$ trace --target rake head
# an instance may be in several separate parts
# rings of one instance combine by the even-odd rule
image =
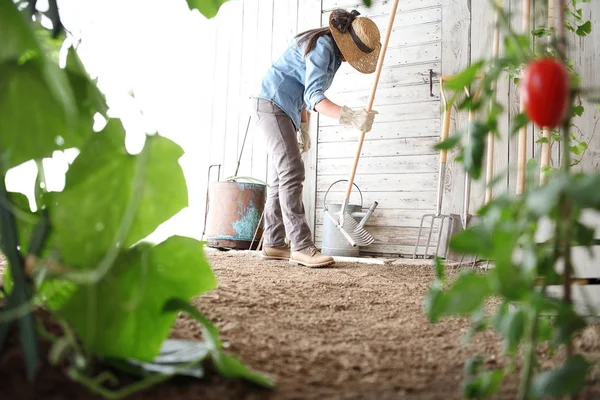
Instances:
[[[352,216],[345,211],[341,216],[343,218],[337,218],[328,211],[326,211],[326,215],[330,218],[348,241],[353,247],[360,246],[366,246],[372,244],[374,240],[373,236],[360,226]]]

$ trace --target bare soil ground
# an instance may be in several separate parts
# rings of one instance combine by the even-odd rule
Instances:
[[[484,332],[475,337],[468,346],[461,346],[461,339],[469,328],[468,321],[456,318],[447,319],[437,324],[430,324],[423,314],[423,299],[434,277],[432,266],[403,264],[381,265],[339,263],[331,268],[317,270],[293,266],[286,262],[272,261],[265,262],[256,257],[236,252],[216,253],[208,255],[219,280],[219,289],[195,300],[194,304],[220,327],[222,340],[231,343],[230,351],[237,355],[251,367],[264,372],[278,383],[277,389],[267,391],[239,381],[231,381],[215,376],[199,381],[178,381],[152,388],[133,397],[141,400],[240,399],[463,399],[460,387],[464,374],[464,361],[474,354],[484,355],[487,368],[497,367],[503,364],[502,344],[493,332]],[[87,392],[77,389],[60,375],[44,370],[46,375],[36,389],[23,390],[26,383],[13,373],[11,382],[0,377],[1,399],[93,399]],[[576,342],[576,351],[585,353],[590,360],[600,360],[600,328],[595,326],[588,329]],[[174,338],[201,339],[200,327],[187,317],[179,317],[173,331]],[[591,375],[586,393],[579,398],[594,398],[600,394],[599,374],[596,369]],[[515,399],[517,379],[512,375],[505,381],[500,398]],[[551,365],[553,361],[543,354],[544,365]],[[0,357],[0,368],[8,361]]]

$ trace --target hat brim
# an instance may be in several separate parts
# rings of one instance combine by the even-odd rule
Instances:
[[[381,44],[380,42],[371,53],[364,53],[355,44],[350,34],[342,34],[339,30],[332,26],[331,20],[333,13],[331,14],[329,24],[332,35],[345,60],[354,68],[360,72],[366,74],[374,73],[376,69],[381,48]]]

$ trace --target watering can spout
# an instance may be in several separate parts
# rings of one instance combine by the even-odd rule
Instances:
[[[374,211],[378,204],[378,203],[379,202],[375,201],[368,210],[367,212],[361,220],[359,224],[359,227],[364,227],[364,226]]]

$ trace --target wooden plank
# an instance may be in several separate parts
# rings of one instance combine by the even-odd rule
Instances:
[[[434,193],[426,193],[422,194],[407,192],[367,192],[363,194],[364,200],[364,204],[370,206],[374,201],[378,201],[378,209],[404,209],[411,208],[423,210],[431,210],[435,208],[436,197]],[[345,196],[344,192],[330,192],[327,197],[327,204],[336,203],[341,204]],[[350,197],[350,202],[356,204],[360,204],[360,195],[355,188]],[[317,206],[322,208],[325,192],[317,192]]]
[[[431,155],[412,155],[383,157],[379,156],[371,157],[361,157],[357,172],[362,175],[375,174],[415,173],[434,173],[438,172],[439,166],[439,158],[436,153]],[[349,171],[355,159],[349,158],[329,159],[320,159],[318,164],[317,173],[320,175],[332,174],[340,171]]]
[[[432,148],[439,141],[439,137],[421,137],[419,138],[408,138],[397,140],[365,140],[361,150],[361,157],[373,157],[390,156],[435,154],[438,152]],[[356,151],[357,144],[353,142],[341,142],[337,143],[322,143],[318,144],[318,154],[319,160],[329,158],[346,158]]]
[[[225,137],[227,109],[227,103],[229,82],[228,75],[229,56],[230,54],[229,50],[231,39],[231,31],[224,22],[230,15],[230,7],[224,7],[217,17],[217,37],[221,38],[216,52],[214,62],[215,66],[213,100],[212,126],[211,135],[211,149],[210,154],[211,164],[224,164]],[[222,176],[224,176],[222,167]]]
[[[322,5],[324,11],[330,11],[337,8],[341,8],[350,10],[355,9],[359,11],[363,15],[370,13],[369,15],[388,14],[390,13],[390,0],[378,0],[372,1],[371,7],[367,8],[361,1],[353,0],[323,0]],[[438,6],[442,4],[442,0],[400,0],[397,10],[397,13],[401,13],[406,11],[425,8]]]
[[[440,98],[439,83],[435,82],[431,91],[428,84],[412,85],[411,86],[378,88],[375,101],[374,108],[384,105],[398,105],[411,103],[432,101],[439,102]],[[338,104],[343,104],[353,108],[356,107],[363,107],[367,104],[370,93],[366,91],[357,91],[355,92],[331,93],[328,98]],[[431,96],[432,91],[434,95]]]
[[[376,174],[362,175],[357,172],[355,179],[356,185],[363,191],[394,192],[426,192],[435,191],[437,184],[437,173],[424,173]],[[320,175],[317,179],[317,191],[326,191],[334,182],[348,178],[347,174],[339,174],[337,175]],[[331,192],[335,191],[340,192],[346,190],[345,185],[338,184],[332,187]]]
[[[248,118],[252,115],[249,106],[249,97],[253,95],[253,92],[257,83],[255,72],[256,63],[249,61],[254,59],[257,49],[257,45],[256,36],[258,27],[256,21],[258,17],[258,0],[245,0],[242,5],[243,9],[242,49],[241,62],[239,66],[241,77],[241,81],[239,99],[239,110],[240,114],[239,121],[239,134],[238,147],[242,155],[239,175],[244,176],[252,176],[252,150],[253,136],[255,132],[252,125],[250,125],[245,144],[243,143],[248,123]]]
[[[442,51],[442,62],[441,71],[442,75],[454,75],[468,66],[470,58],[470,21],[471,17],[468,2],[461,0],[442,0],[442,39],[441,43]],[[456,162],[457,152],[452,150],[448,155],[446,178],[444,186],[444,199],[441,210],[445,213],[458,213],[462,210],[464,187],[464,171],[461,164]],[[451,122],[451,135],[463,126],[466,119],[458,113],[455,108]],[[438,112],[438,118],[442,118]]]
[[[436,7],[411,10],[404,12],[397,13],[394,20],[393,30],[404,27],[412,26],[420,24],[425,24],[434,22],[438,22],[442,20],[442,14],[441,7]],[[382,7],[374,8],[373,12],[363,7],[363,16],[368,17],[378,26],[382,36],[384,35],[387,28],[391,8],[389,4],[386,4]],[[331,11],[324,11],[322,19],[322,26],[328,26]]]
[[[428,136],[428,137],[435,136],[440,130],[440,123],[439,119],[428,119],[424,120],[411,120],[391,122],[374,122],[372,129],[368,134],[367,140],[408,138]],[[325,126],[319,129],[319,142],[356,141],[359,133],[352,129],[339,125]]]
[[[405,257],[412,257],[414,246],[406,246],[384,245],[373,244],[360,249],[360,256],[367,256],[388,257],[395,258],[404,256]],[[321,248],[322,244],[322,240],[319,236],[319,239],[315,242],[317,247]],[[420,246],[418,254],[420,255],[424,252],[425,248],[422,246]],[[428,254],[432,255],[434,253],[435,247],[429,249]]]
[[[400,245],[413,247],[416,243],[419,232],[419,228],[401,227],[390,227],[368,226],[365,228],[372,234],[375,239],[375,244],[382,245],[393,245],[397,246]],[[421,232],[421,244],[424,244],[423,237],[426,242],[429,230],[430,219],[426,230],[425,227]],[[316,236],[317,240],[322,239],[322,229],[317,229],[317,234]],[[432,233],[432,243],[436,239]]]
[[[419,228],[423,215],[434,212],[434,210],[396,209],[376,209],[368,220],[370,226],[382,226],[387,227],[391,226],[400,227],[414,227]],[[317,225],[322,225],[325,217],[323,208],[317,208],[316,221]],[[424,223],[431,222],[428,218]]]
[[[271,39],[273,34],[272,30],[273,18],[273,0],[258,0],[259,5],[257,22],[257,31],[256,42],[259,43],[255,57],[255,71],[256,83],[260,81],[272,63]],[[267,180],[267,159],[266,148],[263,135],[257,132],[253,135],[252,152],[252,177]]]
[[[397,65],[393,67],[387,66],[383,68],[378,87],[378,91],[388,87],[398,87],[406,85],[424,84],[429,85],[429,70],[431,69],[437,73],[441,64],[438,60],[431,62],[420,62],[413,65]],[[374,78],[372,75],[362,74],[347,65],[343,65],[338,72],[330,89],[327,93],[339,93],[351,91],[356,92],[372,88]]]
[[[379,113],[376,117],[377,122],[389,122],[413,120],[425,120],[435,118],[439,115],[439,105],[435,102],[421,102],[417,103],[406,104],[401,106],[389,105],[380,105],[374,108]],[[339,125],[339,121],[328,117],[322,116],[320,126],[330,126]]]
[[[231,25],[229,35],[230,42],[229,53],[229,57],[227,65],[227,99],[225,119],[224,142],[224,148],[223,171],[224,177],[234,176],[241,146],[240,133],[240,95],[242,58],[243,8],[242,2],[233,2],[229,4],[228,13],[228,20]]]
[[[309,133],[311,137],[311,147],[308,153],[303,154],[303,158],[305,169],[305,180],[303,192],[303,201],[305,208],[306,218],[313,234],[313,241],[315,236],[316,202],[317,191],[316,190],[317,168],[318,167],[317,156],[319,133],[318,127],[319,117],[318,113],[309,113]],[[296,0],[298,5],[297,26],[297,31],[302,32],[316,27],[320,25],[321,17],[321,0]]]

